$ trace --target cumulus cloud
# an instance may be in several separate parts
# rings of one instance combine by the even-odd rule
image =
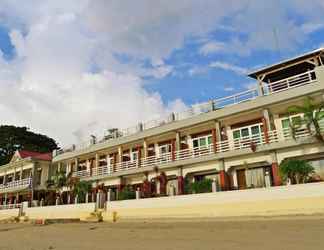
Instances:
[[[257,49],[273,49],[273,27],[277,29],[281,47],[291,49],[305,40],[305,34],[320,28],[324,6],[322,0],[314,0],[311,5],[306,1],[271,1],[229,0],[225,2],[221,0],[179,0],[175,1],[161,0],[120,1],[116,0],[32,0],[28,1],[12,0],[1,0],[0,5],[0,23],[9,30],[11,42],[14,48],[14,57],[7,61],[0,52],[0,103],[1,123],[25,125],[56,138],[63,144],[75,142],[77,137],[83,140],[91,133],[100,133],[111,127],[126,127],[141,121],[176,110],[184,110],[185,104],[179,99],[165,104],[159,94],[146,91],[147,78],[161,79],[172,74],[176,75],[175,68],[168,60],[173,52],[183,48],[187,40],[203,39],[207,42],[199,49],[202,56],[228,49],[246,55]],[[246,69],[220,61],[215,61],[209,66],[233,71],[238,74],[244,74]],[[232,33],[228,41],[223,41],[206,39],[213,31],[224,30]],[[306,22],[302,30],[297,21],[292,18],[288,9],[305,16]],[[201,72],[201,68],[196,68],[188,73],[193,75]],[[316,23],[316,29],[309,24]]]

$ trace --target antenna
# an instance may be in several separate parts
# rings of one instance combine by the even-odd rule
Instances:
[[[277,51],[279,59],[283,58],[282,57],[281,55],[281,51],[280,49],[278,35],[277,30],[274,26],[273,31],[275,43],[275,48]]]

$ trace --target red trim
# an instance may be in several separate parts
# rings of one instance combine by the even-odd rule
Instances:
[[[217,151],[217,142],[216,129],[213,129],[212,132],[212,140],[214,151],[215,154]]]
[[[184,194],[184,177],[182,176],[178,176],[178,195],[180,195]]]
[[[172,161],[175,161],[176,155],[176,149],[175,151],[176,147],[176,141],[174,138],[171,143],[171,157]]]
[[[269,136],[267,122],[265,118],[262,118],[263,128],[265,140],[266,144],[267,143],[271,142],[269,140]]]
[[[279,168],[278,163],[272,163],[272,168],[273,184],[275,186],[280,186],[281,184],[281,179],[279,173]]]
[[[225,170],[221,170],[219,173],[220,177],[220,186],[222,191],[224,191],[228,190],[228,178],[226,173]]]
[[[142,154],[141,150],[141,146],[139,146],[137,147],[138,155],[138,166],[142,165],[141,164],[141,152]]]

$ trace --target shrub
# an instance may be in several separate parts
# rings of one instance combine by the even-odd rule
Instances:
[[[136,192],[129,186],[125,186],[127,187],[124,187],[122,191],[118,193],[118,200],[122,200],[135,199],[136,197]]]
[[[306,183],[309,179],[312,173],[313,174],[314,173],[314,169],[311,164],[304,160],[289,159],[284,161],[280,164],[280,172],[282,179],[287,180],[288,178],[290,179],[292,184]]]
[[[212,192],[212,180],[210,179],[204,179],[204,180],[193,182],[195,183],[186,184],[188,185],[187,188],[186,188],[188,192],[193,193],[205,193]]]

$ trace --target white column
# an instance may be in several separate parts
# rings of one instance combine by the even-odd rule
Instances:
[[[118,161],[119,163],[122,162],[122,155],[123,151],[122,153],[122,148],[120,145],[118,148]]]
[[[221,141],[221,129],[220,122],[219,121],[215,121],[216,136],[216,138],[217,142]]]
[[[145,158],[147,158],[148,154],[148,146],[147,141],[148,140],[144,139],[143,144],[144,155],[142,156]]]
[[[234,148],[234,143],[233,134],[230,126],[226,126],[226,131],[228,139],[230,149],[233,150]]]
[[[176,144],[175,142],[176,146],[176,149],[174,150],[179,151],[181,148],[181,137],[180,132],[176,132]]]
[[[263,116],[265,119],[267,124],[267,128],[269,132],[271,129],[271,125],[270,114],[268,109],[263,109]]]
[[[95,155],[95,168],[98,168],[99,166],[99,155],[97,152]]]

